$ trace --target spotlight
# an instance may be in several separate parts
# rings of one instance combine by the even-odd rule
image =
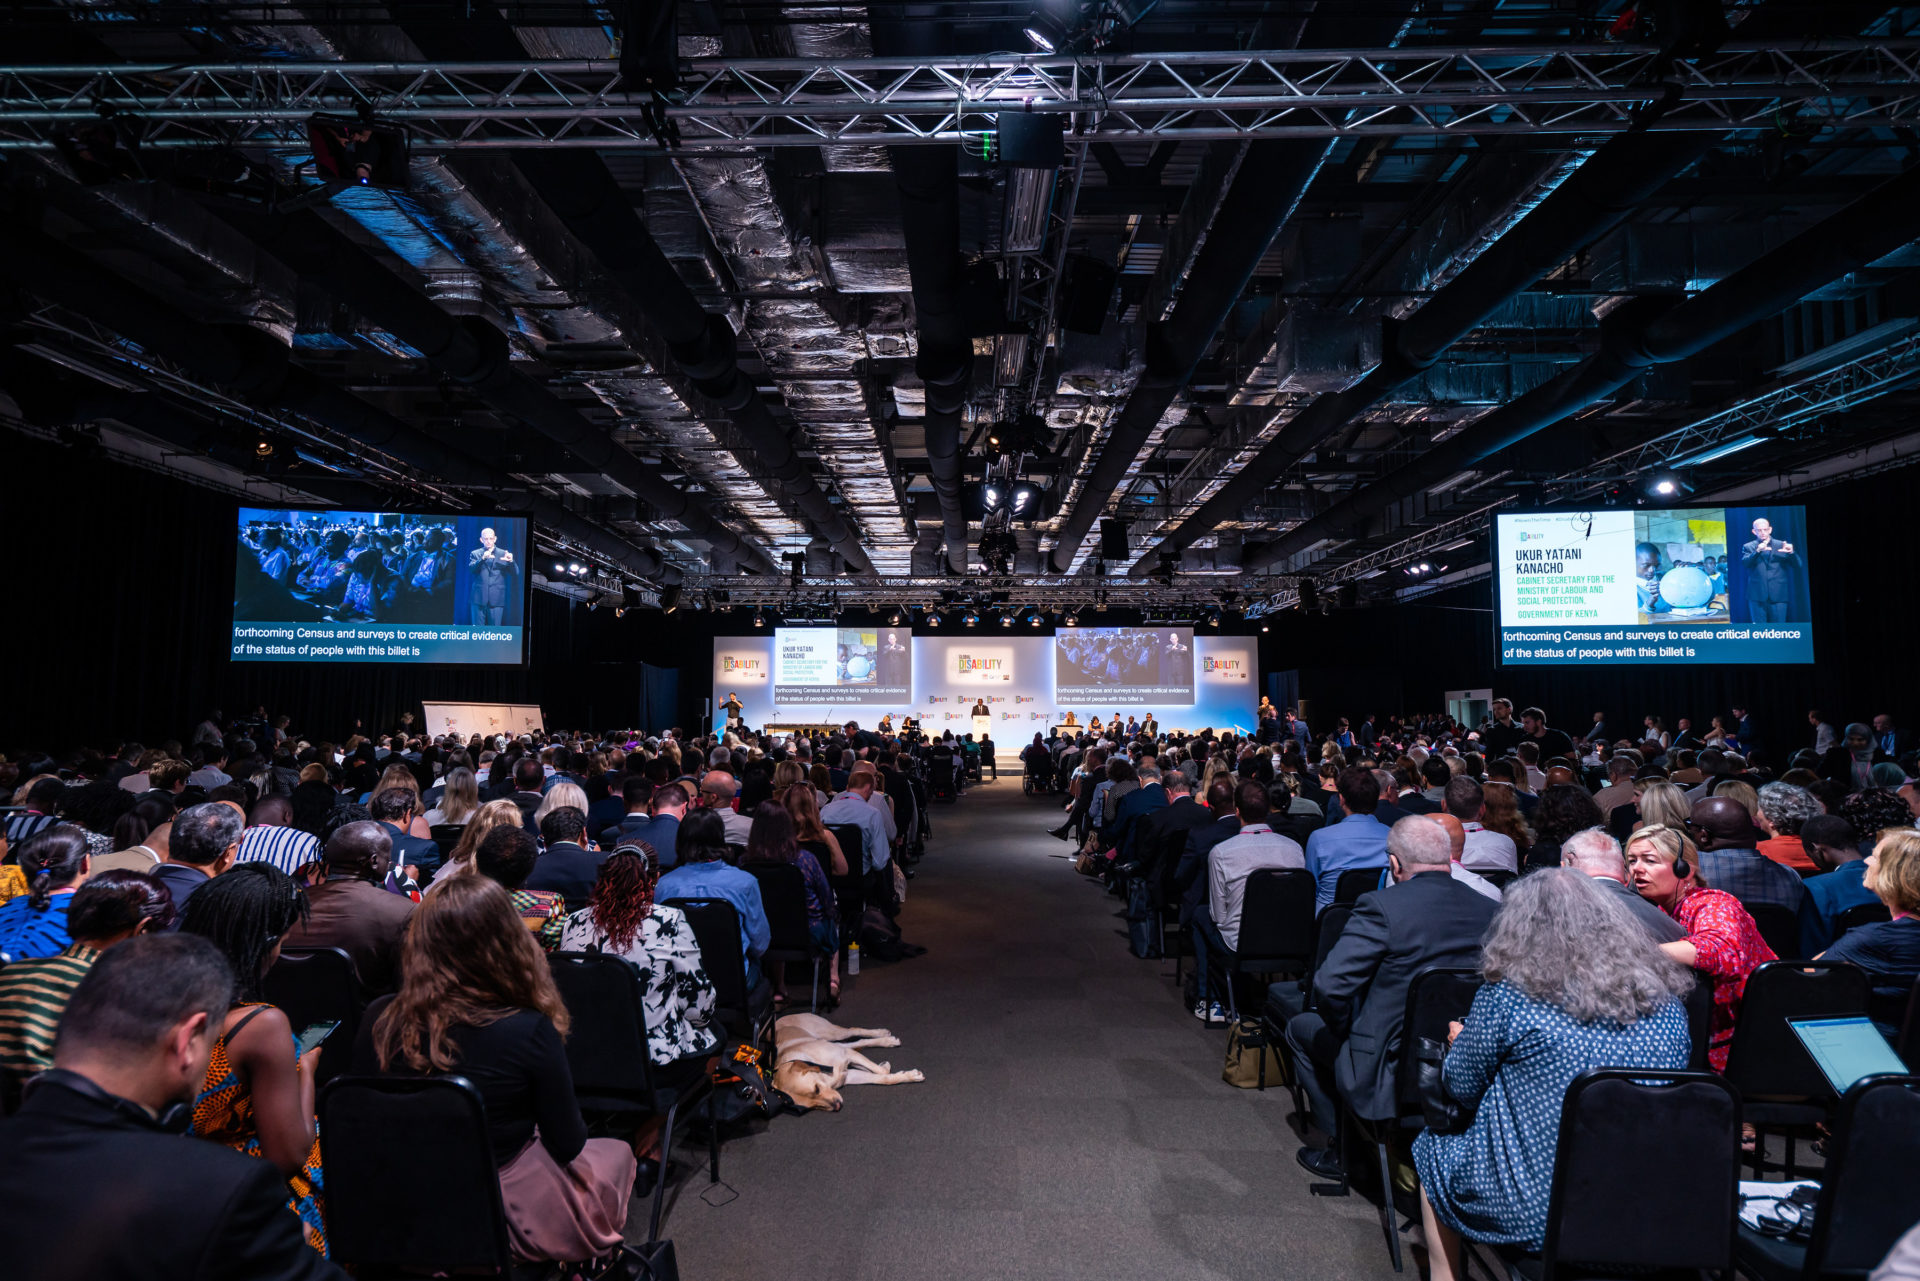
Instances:
[[[900,609],[896,608],[891,611],[887,617],[887,625],[896,627],[901,625],[903,616]]]
[[[275,451],[274,445],[266,439],[260,439],[255,446],[255,453],[258,458],[265,459],[271,457]]]
[[[1263,635],[1269,633],[1270,629],[1268,625],[1263,623],[1260,629]]]
[[[676,610],[680,602],[682,593],[682,586],[676,583],[668,585],[662,589],[659,595],[660,608],[664,614],[671,614]]]
[[[1052,54],[1056,52],[1056,47],[1054,42],[1046,32],[1036,25],[1030,25],[1024,28],[1023,33],[1038,52]]]
[[[625,606],[615,607],[613,612],[616,619],[624,618],[626,611]]]
[[[1646,490],[1652,497],[1669,499],[1683,497],[1693,492],[1693,487],[1678,472],[1664,471],[1653,474],[1646,482]]]
[[[942,616],[938,611],[932,610],[928,610],[925,621],[928,627],[937,629],[942,623]]]
[[[760,611],[756,611],[752,620],[752,625],[756,628],[763,628],[766,622],[764,614]]]
[[[1041,626],[1043,621],[1043,617],[1040,611],[1036,609],[1029,614],[1028,618],[1028,622],[1031,627],[1037,628]]]
[[[970,607],[966,611],[962,616],[962,623],[968,627],[975,627],[979,622],[979,616],[976,610]]]
[[[1216,609],[1209,613],[1206,620],[1209,627],[1217,628],[1221,625],[1222,619],[1222,615],[1220,610]]]
[[[1077,610],[1066,613],[1063,620],[1064,624],[1069,627],[1078,627],[1078,619]]]
[[[556,573],[563,573],[567,572],[566,567],[564,564],[557,562],[554,565],[554,569]]]
[[[1004,628],[1011,628],[1014,622],[1014,615],[1010,612],[1002,612],[999,617],[1000,625]]]

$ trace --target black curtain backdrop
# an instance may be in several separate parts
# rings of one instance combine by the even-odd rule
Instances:
[[[709,691],[713,636],[751,631],[743,614],[593,610],[539,590],[530,595],[531,657],[526,667],[490,668],[233,663],[229,656],[235,499],[161,475],[13,435],[5,444],[9,478],[6,512],[16,582],[0,655],[10,679],[0,714],[0,749],[109,744],[127,735],[149,742],[181,738],[215,706],[233,716],[262,703],[307,736],[342,737],[356,721],[384,730],[424,699],[539,702],[551,726],[665,726],[667,705],[680,726],[697,727]],[[1915,471],[1897,470],[1814,493],[1804,500],[1817,663],[1786,667],[1496,668],[1490,580],[1400,606],[1271,618],[1259,644],[1264,673],[1292,673],[1317,725],[1370,712],[1440,710],[1446,689],[1490,687],[1521,705],[1540,704],[1557,726],[1578,731],[1600,709],[1617,728],[1648,714],[1692,717],[1699,728],[1740,701],[1751,708],[1764,745],[1786,751],[1812,741],[1805,711],[1818,705],[1838,722],[1889,711],[1907,725],[1919,714],[1895,669],[1920,620],[1920,603],[1897,571],[1899,549],[1908,542]],[[1138,617],[1116,609],[1100,621],[1131,626]]]

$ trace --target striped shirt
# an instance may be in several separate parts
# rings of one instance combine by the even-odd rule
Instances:
[[[12,1077],[14,1084],[53,1066],[52,1051],[58,1023],[73,991],[100,954],[97,950],[75,942],[53,957],[21,961],[0,972],[0,1074]]]
[[[6,820],[5,834],[8,845],[17,851],[19,845],[33,836],[59,822],[58,816],[28,811],[13,815]]]
[[[289,826],[261,825],[247,828],[244,832],[236,855],[236,863],[265,862],[291,875],[301,867],[320,860],[321,854],[318,840],[313,834]]]

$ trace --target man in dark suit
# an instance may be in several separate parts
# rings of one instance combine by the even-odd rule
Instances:
[[[402,787],[390,787],[381,790],[370,799],[368,810],[373,819],[387,828],[392,839],[392,856],[395,866],[407,868],[407,875],[424,886],[440,868],[443,855],[437,843],[430,839],[410,835],[407,829],[415,815],[416,798],[412,791]]]
[[[345,1273],[306,1245],[281,1174],[271,1163],[239,1154],[225,1146],[181,1137],[234,990],[232,973],[215,946],[196,935],[139,935],[104,952],[75,989],[60,1023],[54,1068],[35,1078],[18,1113],[0,1124],[0,1232],[8,1281],[119,1281],[131,1277],[246,1278],[250,1281],[344,1281]]]
[[[1882,713],[1874,716],[1872,721],[1875,745],[1878,750],[1885,753],[1889,759],[1898,760],[1912,748],[1912,736],[1910,731],[1897,726],[1891,714]]]
[[[1232,837],[1239,835],[1242,825],[1236,809],[1236,786],[1231,777],[1223,775],[1215,778],[1207,793],[1206,810],[1214,819],[1210,823],[1190,829],[1185,848],[1173,872],[1172,890],[1180,895],[1178,919],[1182,925],[1190,924],[1195,913],[1205,908],[1210,887],[1207,873],[1210,855],[1215,846]]]
[[[244,833],[245,819],[235,807],[218,801],[191,806],[172,821],[167,862],[154,865],[151,874],[169,888],[176,910],[183,909],[188,898],[205,884],[229,870],[237,860],[240,843]]]
[[[470,581],[468,603],[469,625],[499,625],[503,622],[510,597],[511,584],[517,569],[512,552],[497,548],[497,535],[490,526],[480,531],[480,546],[469,554]]]
[[[1214,823],[1215,814],[1191,795],[1191,778],[1176,768],[1164,775],[1163,784],[1168,800],[1166,805],[1140,817],[1133,830],[1137,874],[1148,879],[1152,886],[1170,888],[1173,875],[1184,852],[1186,836],[1194,830]],[[1180,843],[1176,846],[1171,843],[1176,837]]]
[[[543,799],[544,768],[536,756],[524,756],[514,764],[512,774],[514,790],[508,796],[522,811],[523,825],[529,832],[537,832],[537,826],[533,817]]]
[[[600,865],[607,855],[584,849],[585,814],[571,806],[560,806],[549,812],[540,825],[545,848],[525,885],[527,889],[560,892],[565,899],[568,911],[576,911],[585,906],[599,874]]]
[[[1443,826],[1422,817],[1398,822],[1389,835],[1388,852],[1393,885],[1362,896],[1314,981],[1315,1009],[1289,1019],[1286,1038],[1315,1125],[1330,1139],[1325,1150],[1301,1148],[1297,1160],[1314,1175],[1330,1178],[1343,1177],[1338,1145],[1336,1094],[1363,1120],[1384,1120],[1396,1115],[1395,1075],[1408,989],[1415,974],[1428,966],[1473,967],[1479,963],[1480,941],[1498,909],[1498,902],[1451,878],[1451,840]]]
[[[1135,862],[1139,855],[1134,839],[1134,832],[1143,817],[1166,807],[1169,801],[1160,770],[1150,757],[1142,761],[1136,775],[1140,787],[1122,798],[1115,808],[1110,833],[1120,864]]]
[[[1773,538],[1771,523],[1762,516],[1754,521],[1751,528],[1754,538],[1743,545],[1741,561],[1745,574],[1745,594],[1751,622],[1756,624],[1786,622],[1795,597],[1794,573],[1803,565],[1794,544]]]
[[[354,822],[337,829],[326,844],[324,882],[307,889],[311,915],[288,931],[285,947],[339,948],[352,959],[365,997],[384,995],[397,989],[400,946],[415,905],[409,897],[383,888],[391,862],[392,841],[388,827],[374,822]]]

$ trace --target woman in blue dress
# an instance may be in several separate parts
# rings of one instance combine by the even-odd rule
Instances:
[[[1453,1281],[1461,1275],[1462,1238],[1538,1251],[1543,1249],[1563,1098],[1574,1078],[1597,1066],[1683,1070],[1689,1062],[1690,1038],[1683,1000],[1693,983],[1691,972],[1665,956],[1625,904],[1579,871],[1556,868],[1532,873],[1511,885],[1484,943],[1482,968],[1486,979],[1464,1023],[1454,1023],[1442,1074],[1452,1095],[1477,1110],[1470,1127],[1458,1134],[1421,1133],[1413,1145],[1433,1281]]]

